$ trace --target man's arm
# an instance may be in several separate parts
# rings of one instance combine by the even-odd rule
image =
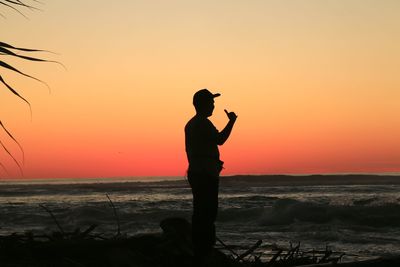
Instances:
[[[224,110],[227,115],[229,119],[228,123],[222,131],[218,133],[217,142],[218,145],[223,145],[230,135],[237,118],[237,115],[233,112],[229,112],[226,110]]]

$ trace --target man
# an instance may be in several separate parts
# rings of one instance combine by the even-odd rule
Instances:
[[[214,98],[220,96],[220,94],[213,94],[205,88],[195,93],[193,99],[193,104],[197,114],[185,125],[185,139],[186,151],[189,164],[188,173],[188,180],[192,189],[193,199],[192,236],[195,257],[197,264],[201,265],[205,258],[211,251],[215,243],[215,221],[217,216],[218,206],[218,197],[219,175],[223,167],[223,163],[220,159],[218,145],[224,144],[231,132],[237,118],[237,114],[224,110],[229,120],[223,131],[219,132],[208,118],[212,115],[214,108]]]

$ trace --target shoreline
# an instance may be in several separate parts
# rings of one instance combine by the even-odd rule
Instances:
[[[220,181],[225,184],[249,183],[270,185],[271,186],[294,186],[299,185],[303,186],[310,185],[370,185],[391,184],[396,185],[400,184],[400,175],[376,174],[323,174],[297,175],[275,174],[277,175],[228,175],[220,177]],[[161,176],[144,178],[138,177],[112,178],[72,178],[24,179],[0,179],[0,186],[15,185],[60,185],[83,184],[102,184],[107,185],[127,183],[132,184],[153,184],[174,183],[178,184],[182,183],[186,183],[186,178],[182,176],[180,177],[162,177]]]

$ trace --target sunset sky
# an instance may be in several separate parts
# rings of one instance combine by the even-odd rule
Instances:
[[[48,83],[52,91],[42,84],[1,69],[0,74],[32,104],[32,119],[28,105],[14,96],[2,86],[0,92],[0,119],[19,141],[25,150],[24,178],[184,176],[187,165],[184,147],[184,125],[194,114],[192,94],[202,87],[223,95],[216,100],[216,107],[211,120],[221,131],[227,121],[224,109],[236,112],[239,117],[230,139],[220,150],[226,168],[222,175],[239,174],[380,173],[400,171],[400,0],[249,0],[204,0],[200,1],[176,0],[129,0],[121,1],[89,0],[79,1],[45,0],[43,5],[34,4],[44,11],[22,10],[28,19],[2,6],[0,11],[6,18],[0,17],[1,40],[17,46],[51,50],[58,54],[38,53],[33,55],[63,62],[67,70],[56,64],[6,59],[20,69]],[[0,161],[8,168],[9,174],[0,169],[0,178],[22,178],[15,164],[5,152],[0,151]],[[1,131],[0,137],[17,159],[22,162],[22,156],[16,145]]]

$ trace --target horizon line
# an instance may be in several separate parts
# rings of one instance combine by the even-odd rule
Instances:
[[[167,175],[160,176],[154,175],[156,176],[119,176],[97,177],[57,177],[45,178],[41,177],[25,178],[0,178],[0,181],[4,182],[11,181],[36,181],[59,180],[118,180],[116,179],[125,180],[150,181],[175,180],[174,179],[184,178],[187,176]],[[295,177],[318,176],[339,176],[352,175],[375,176],[400,176],[400,172],[381,172],[377,173],[357,172],[340,172],[338,173],[308,173],[304,174],[284,173],[267,174],[259,173],[237,174],[221,175],[220,177],[250,176],[291,176]]]

